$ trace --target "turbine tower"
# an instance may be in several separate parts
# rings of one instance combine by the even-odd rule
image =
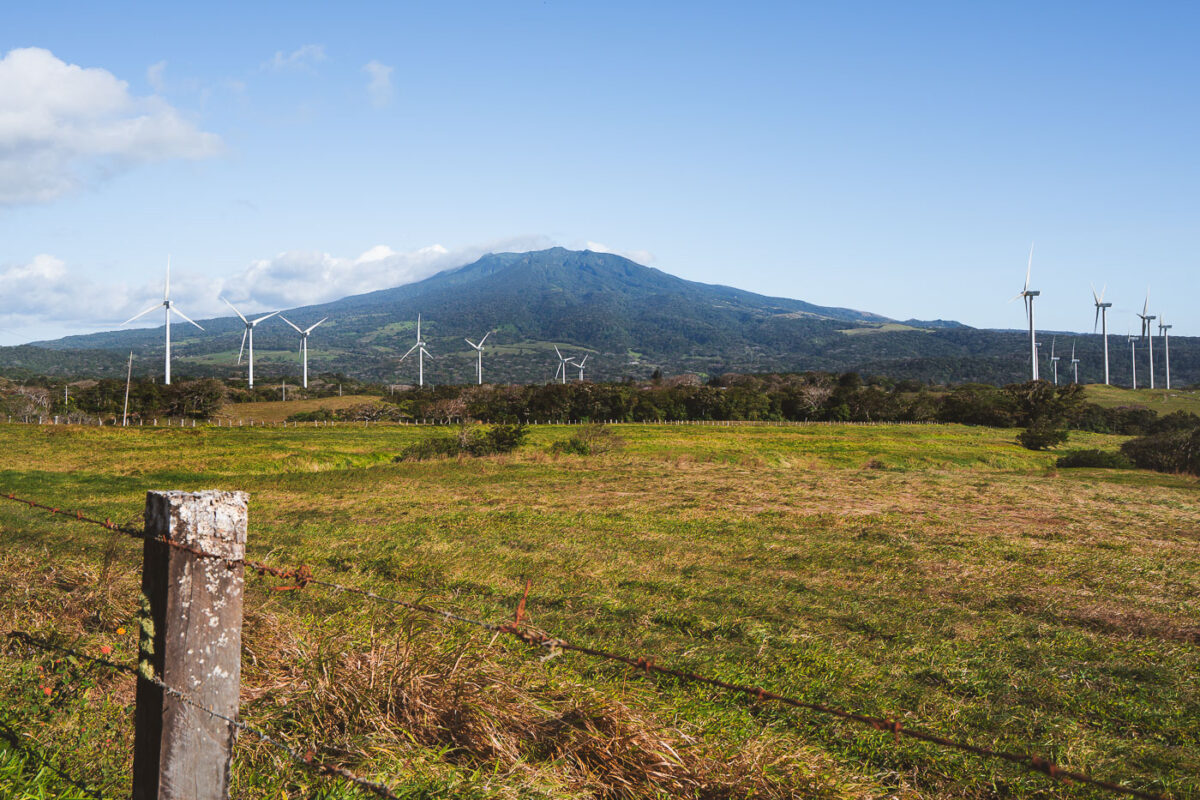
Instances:
[[[1104,355],[1104,384],[1108,386],[1110,382],[1109,365],[1109,343],[1107,337],[1107,311],[1113,304],[1103,300],[1106,288],[1106,284],[1102,289],[1099,295],[1097,295],[1093,284],[1092,289],[1096,311],[1096,320],[1094,324],[1094,334],[1098,323],[1102,326],[1102,331]]]
[[[254,363],[253,336],[254,328],[260,323],[281,312],[273,312],[253,320],[249,320],[231,303],[226,298],[221,298],[237,315],[243,322],[245,326],[241,348],[239,349],[238,364],[241,364],[243,354],[246,350],[247,340],[249,344],[248,357],[248,388],[254,388]]]
[[[1032,370],[1032,380],[1038,380],[1039,376],[1034,314],[1034,298],[1040,295],[1040,291],[1029,289],[1033,250],[1033,246],[1031,243],[1026,279],[1022,291],[1013,297],[1011,302],[1023,297],[1029,324]]]
[[[584,365],[586,361],[590,354],[585,354],[579,362],[575,363],[579,370],[579,381],[583,383],[584,377]]]
[[[1168,331],[1174,326],[1165,324],[1165,320],[1160,319],[1158,327],[1160,335],[1163,337],[1163,341],[1165,361],[1166,379],[1166,389],[1169,391],[1171,387],[1169,353],[1169,336]]]
[[[566,368],[568,364],[574,365],[573,359],[564,357],[558,347],[555,344],[554,348],[559,360],[559,364],[554,375],[555,380],[561,377],[561,383],[565,384],[566,378]]]
[[[171,314],[174,313],[187,322],[202,330],[204,329],[185,315],[169,300],[170,280],[170,257],[168,256],[164,294],[163,301],[143,311],[121,324],[126,325],[159,308],[163,308],[165,315],[165,360],[164,385],[171,385],[171,341],[170,334]]]
[[[418,353],[419,373],[419,386],[423,386],[423,359],[426,357],[433,358],[426,349],[425,344],[421,336],[421,314],[418,315],[416,334],[416,343],[401,357],[400,362],[402,362],[415,351]]]
[[[1135,391],[1137,389],[1136,370],[1136,357],[1135,352],[1137,337],[1133,337],[1131,333],[1127,333],[1127,338],[1131,348],[1131,363],[1132,387]]]
[[[1078,384],[1078,365],[1081,361],[1075,355],[1075,342],[1073,339],[1070,363],[1074,372],[1074,383]]]
[[[1058,373],[1057,369],[1060,358],[1055,354],[1056,336],[1052,338],[1052,345],[1050,359],[1053,369],[1053,375],[1054,385],[1058,386]]]
[[[477,351],[477,384],[482,385],[482,353],[484,349],[484,343],[492,331],[488,331],[481,339],[479,343],[477,344],[468,339],[464,339],[471,347]]]
[[[1154,376],[1153,343],[1153,337],[1152,322],[1158,317],[1155,315],[1148,315],[1148,309],[1149,289],[1148,289],[1143,311],[1137,315],[1141,320],[1142,326],[1142,331],[1141,336],[1148,341],[1149,373],[1149,389],[1155,389]]]
[[[307,350],[307,341],[310,334],[314,329],[328,319],[328,317],[322,319],[308,328],[303,330],[286,318],[281,315],[280,318],[282,320],[299,333],[301,337],[300,354],[302,362],[302,372],[303,388],[308,389]]]

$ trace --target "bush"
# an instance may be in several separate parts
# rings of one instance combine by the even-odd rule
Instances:
[[[325,421],[331,421],[335,419],[334,412],[323,406],[316,410],[304,412],[298,412],[287,417],[287,422],[302,422]]]
[[[1095,449],[1071,451],[1057,460],[1056,466],[1067,468],[1090,468],[1123,469],[1133,468],[1134,464],[1122,452]]]
[[[615,434],[606,426],[602,424],[589,424],[581,428],[567,439],[554,442],[550,447],[550,452],[585,456],[605,453],[619,449],[624,446],[624,440]]]
[[[393,463],[459,455],[482,456],[510,452],[518,447],[524,440],[528,432],[525,425],[512,425],[497,425],[486,428],[475,426],[463,425],[455,435],[440,434],[423,439],[410,445],[394,458]]]
[[[1031,450],[1046,450],[1063,443],[1067,440],[1068,434],[1066,430],[1057,427],[1052,423],[1046,420],[1035,421],[1030,427],[1018,434],[1018,442],[1024,447]]]
[[[1165,432],[1138,438],[1125,442],[1120,449],[1136,466],[1157,471],[1200,475],[1200,427],[1192,430],[1182,430]]]

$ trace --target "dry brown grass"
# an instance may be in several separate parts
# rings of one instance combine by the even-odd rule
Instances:
[[[281,634],[277,619],[260,618],[249,624],[258,632],[252,638],[270,637],[246,680],[244,711],[251,717],[275,718],[272,727],[302,739],[320,730],[325,758],[359,770],[383,754],[416,761],[432,750],[441,760],[468,769],[483,769],[504,777],[505,795],[515,787],[554,786],[551,795],[617,800],[651,797],[729,798],[866,797],[869,792],[827,777],[835,771],[829,759],[813,751],[796,749],[768,736],[734,752],[718,750],[703,740],[701,731],[662,721],[639,702],[645,690],[625,685],[617,695],[559,675],[539,663],[522,660],[503,647],[478,638],[464,644],[412,620],[402,621],[402,632],[391,636],[372,636],[368,647],[335,633],[308,640]]]

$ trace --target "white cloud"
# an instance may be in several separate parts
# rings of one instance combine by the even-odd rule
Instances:
[[[345,296],[399,286],[429,277],[437,272],[473,262],[488,252],[540,250],[553,244],[543,236],[525,236],[451,250],[438,244],[400,253],[385,245],[374,246],[356,257],[342,257],[323,252],[289,251],[268,259],[255,260],[238,273],[214,280],[210,274],[192,270],[177,258],[172,271],[171,299],[192,319],[230,315],[220,296],[235,302],[244,313],[289,308],[332,301]],[[46,336],[89,330],[110,330],[162,297],[162,276],[156,275],[138,287],[110,279],[111,271],[100,268],[70,268],[60,259],[42,253],[27,263],[0,267],[0,330],[6,330],[18,341],[29,341],[35,334],[21,335],[19,331],[46,331]],[[162,318],[151,314],[136,324],[159,325]]]
[[[11,49],[0,61],[0,207],[50,201],[94,180],[112,175],[142,163],[175,158],[204,158],[220,152],[219,136],[199,130],[158,97],[140,98],[129,94],[128,85],[106,70],[67,64],[42,48]]]
[[[271,60],[263,66],[276,71],[293,70],[299,70],[312,71],[317,64],[327,60],[324,46],[317,44],[306,44],[287,54],[282,51],[277,51]]]
[[[621,256],[642,265],[647,265],[653,263],[656,259],[655,255],[649,251],[645,250],[620,250],[611,248],[604,244],[592,241],[587,241],[584,246],[584,249],[600,253],[609,253]]]
[[[378,61],[372,60],[363,66],[363,71],[367,73],[369,77],[367,89],[372,105],[379,109],[391,103],[393,93],[391,78],[393,67],[385,65]]]
[[[147,68],[147,81],[156,93],[162,94],[166,86],[164,77],[167,61],[163,60],[153,64]]]

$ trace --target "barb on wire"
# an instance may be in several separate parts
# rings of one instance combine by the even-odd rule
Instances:
[[[387,800],[401,800],[391,788],[381,783],[360,777],[347,768],[318,760],[315,751],[310,748],[302,753],[285,743],[261,730],[208,707],[194,700],[179,690],[166,684],[156,677],[149,677],[132,667],[39,639],[23,631],[14,630],[7,633],[8,639],[19,641],[33,648],[49,652],[56,652],[69,655],[147,680],[168,694],[189,706],[225,722],[240,732],[247,733],[284,753],[295,762],[321,775],[340,777]]]

